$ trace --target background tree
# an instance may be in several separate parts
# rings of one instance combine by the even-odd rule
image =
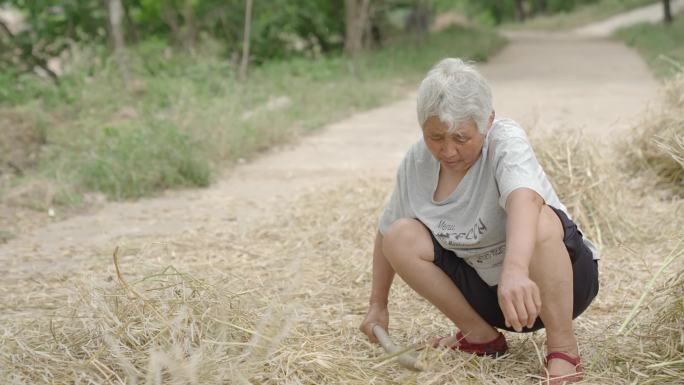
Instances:
[[[253,2],[252,0],[246,0],[246,4],[244,24],[243,42],[241,62],[239,72],[239,76],[240,80],[244,81],[247,76],[248,67],[249,63],[249,52],[251,29],[252,14]]]
[[[673,19],[671,8],[670,0],[663,0],[662,3],[663,3],[664,15],[664,21],[667,25],[668,24],[672,23]]]
[[[524,22],[524,21],[526,17],[524,6],[524,1],[522,0],[515,0],[516,17],[519,22]]]
[[[416,0],[411,6],[411,11],[406,22],[406,27],[407,31],[415,35],[418,39],[420,41],[424,40],[427,36],[433,16],[433,9],[429,1],[425,0]]]
[[[27,28],[14,32],[6,24],[0,24],[0,65],[5,73],[38,72],[57,81],[60,74],[50,69],[48,61],[61,55],[68,47],[86,45],[98,47],[110,42],[111,52],[95,51],[120,57],[124,45],[129,53],[132,65],[139,62],[138,46],[157,46],[155,54],[142,55],[144,69],[153,73],[159,70],[160,52],[183,51],[193,54],[199,45],[219,47],[217,54],[231,59],[237,73],[242,55],[246,9],[246,0],[119,0],[115,3],[105,0],[0,0],[0,5],[14,8],[22,13]],[[576,6],[597,0],[467,0],[363,0],[308,0],[305,4],[290,0],[255,1],[251,14],[249,49],[249,65],[259,65],[267,61],[281,60],[296,56],[316,57],[342,51],[354,57],[363,49],[370,49],[401,34],[424,36],[435,12],[453,9],[455,2],[475,20],[496,24],[509,20],[522,19],[529,13],[569,11]],[[115,24],[121,28],[115,31],[108,10],[110,3],[122,10],[122,19]],[[666,20],[670,20],[669,1],[665,0]],[[149,64],[145,60],[153,60],[156,64]]]
[[[351,56],[355,56],[361,51],[364,33],[367,29],[368,15],[369,0],[345,0],[345,41],[344,48],[346,53]]]
[[[539,13],[546,14],[548,9],[547,4],[547,0],[538,0],[536,3],[536,8],[535,8]]]
[[[131,76],[128,61],[126,56],[123,29],[122,31],[123,8],[121,0],[108,0],[108,7],[109,23],[111,34],[111,39],[114,47],[114,51],[124,83],[127,89],[130,89],[131,85]]]

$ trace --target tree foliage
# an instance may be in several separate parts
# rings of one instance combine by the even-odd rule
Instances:
[[[107,0],[0,0],[0,7],[18,10],[23,16],[23,28],[13,30],[0,17],[0,68],[5,72],[31,72],[38,68],[56,80],[58,75],[49,68],[48,60],[58,56],[70,44],[113,44],[108,19]],[[240,58],[245,19],[245,0],[121,0],[123,11],[123,29],[125,45],[129,46],[148,40],[165,41],[169,46],[192,53],[206,38],[218,42],[224,56],[237,63]],[[304,2],[289,0],[254,0],[250,39],[250,62],[254,64],[296,56],[315,57],[342,49],[350,32],[345,25],[352,21],[344,8],[366,0],[308,0]],[[405,32],[419,35],[424,34],[435,10],[441,11],[456,7],[493,24],[541,12],[550,13],[568,11],[579,5],[594,2],[598,0],[371,0],[363,14],[365,23],[356,23],[358,31],[350,35],[361,39],[362,50],[381,43],[397,30],[396,19],[403,19]]]
[[[465,5],[471,14],[475,14],[481,19],[496,24],[506,21],[515,20],[523,21],[526,17],[539,14],[551,14],[563,12],[569,12],[579,6],[598,2],[599,0],[507,0],[503,1],[499,0],[467,0]]]
[[[38,66],[47,69],[46,60],[58,56],[70,43],[103,44],[107,42],[110,35],[106,2],[99,0],[0,0],[0,6],[20,11],[23,17],[23,29],[14,32],[4,21],[0,26],[0,61],[4,66],[26,71]],[[123,0],[125,32],[126,43],[130,45],[145,39],[165,39],[171,46],[192,52],[200,39],[208,37],[220,42],[226,56],[239,54],[244,24],[244,0]],[[304,4],[288,0],[263,0],[254,2],[254,12],[252,30],[252,60],[257,62],[297,55],[312,55],[337,49],[342,45],[344,21],[344,0],[310,0]]]

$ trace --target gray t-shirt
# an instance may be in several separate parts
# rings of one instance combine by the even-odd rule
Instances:
[[[505,204],[510,193],[519,188],[528,188],[538,193],[548,205],[567,212],[567,208],[562,204],[537,160],[524,131],[515,121],[508,119],[496,119],[486,136],[480,158],[472,165],[451,195],[443,201],[438,202],[433,199],[438,180],[440,164],[431,154],[422,138],[411,147],[402,162],[398,171],[395,188],[379,222],[379,231],[383,234],[394,221],[400,218],[416,218],[426,225],[443,248],[450,250],[475,269],[482,279],[490,286],[498,284],[505,254],[506,226]],[[592,251],[595,260],[599,258],[598,249],[585,237],[585,242]]]

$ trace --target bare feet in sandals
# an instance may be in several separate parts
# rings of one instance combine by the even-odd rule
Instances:
[[[436,348],[448,348],[482,356],[486,356],[497,357],[506,353],[508,350],[507,342],[503,334],[499,332],[495,332],[493,336],[473,338],[464,336],[463,332],[459,331],[454,335],[438,338],[432,341],[431,345]]]
[[[581,381],[583,376],[583,372],[579,356],[576,351],[571,354],[556,351],[558,352],[552,352],[547,355],[545,361],[546,371],[545,376],[548,380],[548,385],[559,385],[575,383]]]

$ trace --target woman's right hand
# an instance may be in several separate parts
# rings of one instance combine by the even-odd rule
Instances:
[[[359,327],[362,332],[367,335],[370,341],[376,343],[378,341],[373,332],[372,329],[375,324],[378,324],[388,331],[389,318],[389,314],[388,309],[386,304],[372,303],[369,307],[368,312],[365,319]]]

